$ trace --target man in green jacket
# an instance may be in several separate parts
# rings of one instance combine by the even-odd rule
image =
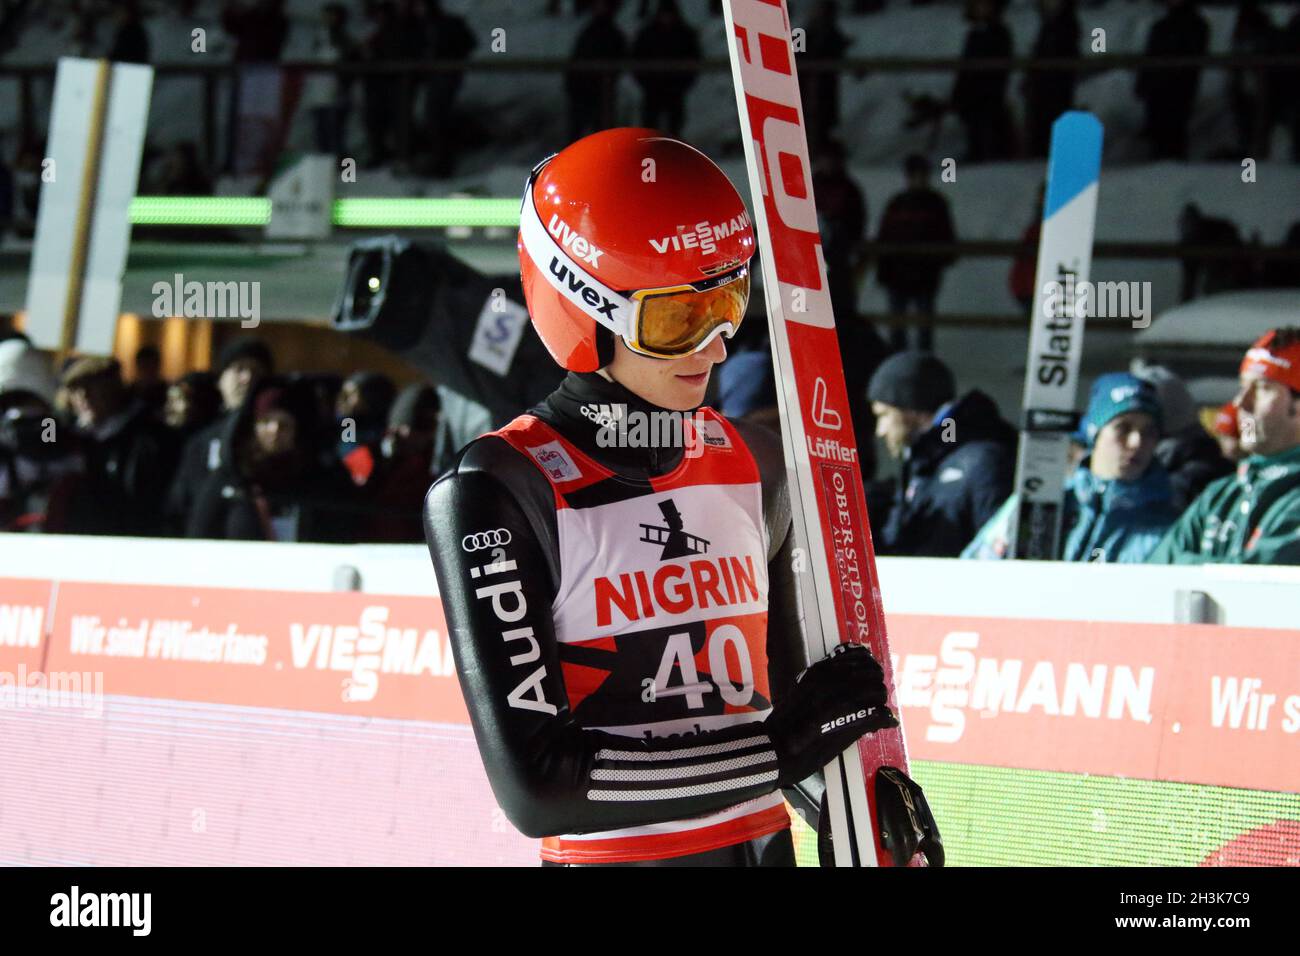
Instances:
[[[1247,352],[1240,369],[1240,391],[1234,400],[1238,413],[1241,449],[1247,454],[1235,473],[1216,480],[1193,502],[1148,559],[1148,563],[1177,564],[1219,563],[1300,564],[1300,327],[1271,330]]]

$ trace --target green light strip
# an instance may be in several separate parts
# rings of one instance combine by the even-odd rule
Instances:
[[[1198,866],[1232,839],[1283,820],[1292,832],[1300,832],[1300,795],[1200,785],[915,760],[912,765],[913,776],[924,789],[943,836],[949,865]],[[799,865],[816,865],[815,833],[795,820],[795,836]],[[1261,839],[1255,863],[1285,865],[1289,850],[1270,839]]]
[[[341,228],[377,228],[518,227],[519,201],[512,198],[356,198],[335,200],[332,217],[333,223]],[[129,209],[132,225],[149,226],[242,227],[263,227],[270,221],[271,201],[264,197],[151,197],[134,197]]]
[[[133,225],[179,226],[233,226],[254,227],[265,226],[270,220],[271,201],[263,197],[137,197],[131,202],[129,215]]]
[[[488,227],[492,226],[517,228],[519,223],[519,203],[518,199],[484,198],[422,198],[411,199],[358,198],[336,200],[332,219],[335,225],[346,228],[409,228]]]

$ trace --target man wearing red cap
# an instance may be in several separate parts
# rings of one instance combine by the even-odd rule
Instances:
[[[1240,368],[1240,390],[1233,402],[1237,410],[1240,446],[1245,455],[1235,473],[1213,482],[1182,516],[1147,561],[1151,563],[1215,563],[1300,564],[1300,327],[1271,330],[1248,350]]]

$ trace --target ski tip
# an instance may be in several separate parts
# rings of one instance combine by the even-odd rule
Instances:
[[[1103,135],[1102,125],[1095,115],[1084,111],[1067,111],[1053,123],[1049,163],[1047,193],[1044,204],[1043,220],[1047,220],[1087,188],[1099,180]]]

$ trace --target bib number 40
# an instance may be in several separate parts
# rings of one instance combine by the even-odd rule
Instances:
[[[713,681],[700,681],[690,635],[686,632],[669,635],[656,675],[643,681],[643,699],[648,701],[675,696],[684,696],[688,708],[701,709],[705,706],[704,695],[717,690],[724,702],[733,706],[744,706],[750,702],[755,691],[754,671],[748,645],[741,630],[733,624],[723,624],[713,630],[707,642],[709,671]],[[738,680],[733,680],[727,647],[732,647],[739,671]],[[675,670],[680,676],[677,682],[673,680]]]

